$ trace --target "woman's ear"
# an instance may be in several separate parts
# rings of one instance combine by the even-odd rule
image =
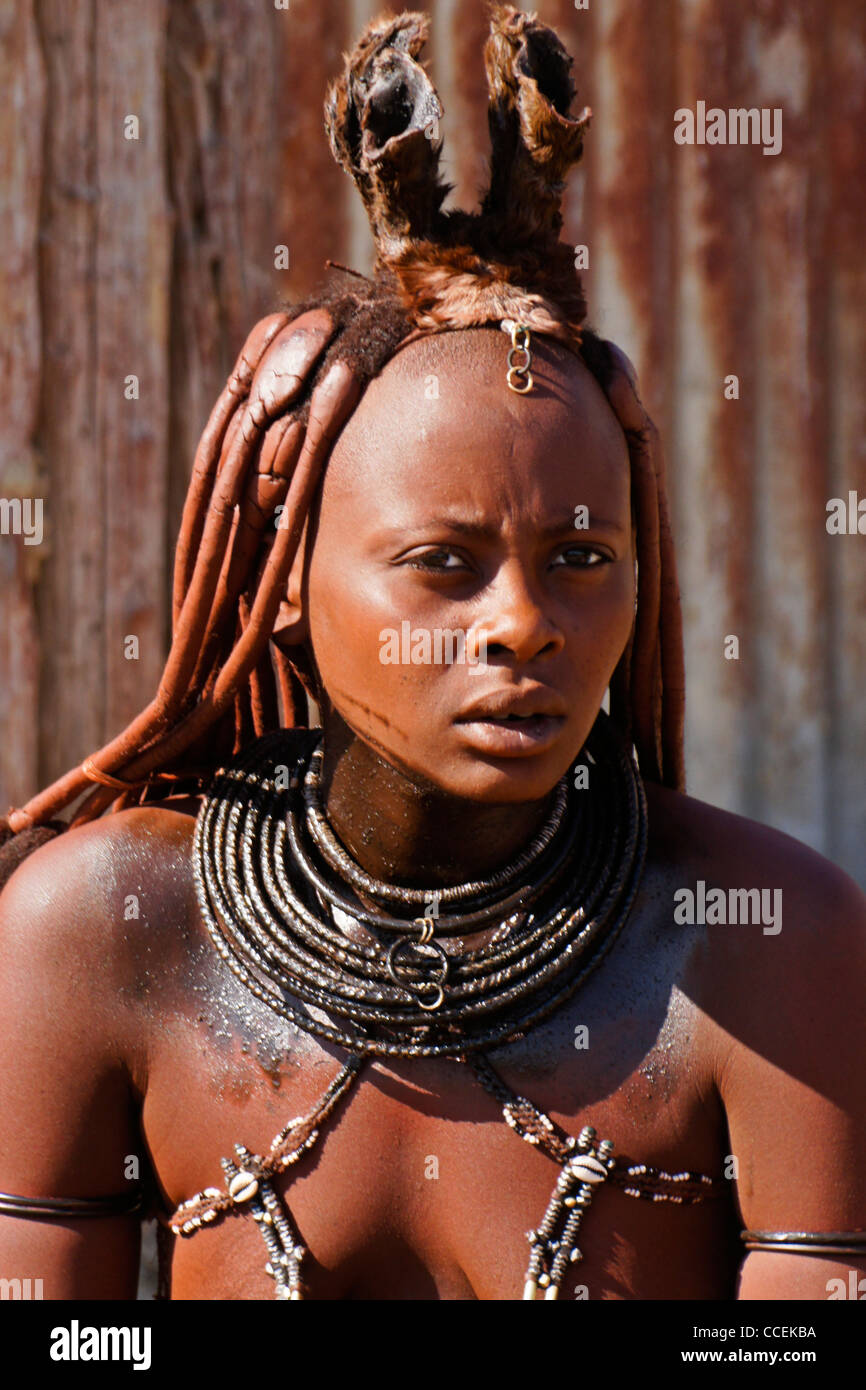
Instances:
[[[272,634],[272,640],[282,650],[291,655],[293,649],[307,641],[309,633],[305,607],[303,602],[304,579],[306,571],[306,557],[309,523],[307,518],[287,583],[285,596],[282,600]]]

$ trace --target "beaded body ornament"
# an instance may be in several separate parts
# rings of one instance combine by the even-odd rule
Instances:
[[[505,870],[485,881],[433,892],[378,883],[353,862],[328,825],[319,797],[320,746],[315,732],[267,735],[217,774],[197,819],[195,845],[196,886],[200,909],[216,950],[246,988],[283,1018],[351,1053],[311,1113],[290,1120],[263,1156],[238,1143],[233,1158],[223,1158],[224,1188],[209,1187],[180,1205],[168,1225],[182,1237],[228,1215],[250,1214],[262,1233],[277,1299],[301,1299],[305,1247],[272,1183],[315,1145],[328,1118],[356,1083],[369,1056],[450,1057],[469,1067],[518,1135],[551,1157],[561,1170],[542,1221],[529,1235],[530,1251],[523,1298],[556,1299],[568,1266],[582,1257],[577,1238],[596,1189],[607,1181],[635,1198],[691,1204],[722,1193],[727,1184],[698,1173],[669,1174],[639,1164],[617,1164],[613,1143],[586,1126],[576,1138],[502,1081],[484,1050],[509,1043],[560,1007],[600,963],[625,924],[640,882],[646,847],[646,805],[635,761],[602,712],[581,755],[590,786],[574,791],[572,773],[556,788],[548,821],[527,850]],[[447,950],[449,938],[487,926],[496,928],[486,945],[474,950]],[[367,927],[366,941],[351,940],[337,925],[345,916]]]

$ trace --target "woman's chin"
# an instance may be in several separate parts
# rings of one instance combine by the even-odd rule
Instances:
[[[550,749],[545,756],[519,757],[466,752],[451,765],[441,764],[435,769],[420,774],[445,794],[480,804],[516,804],[539,801],[548,796],[567,771],[577,754],[563,763],[562,753]]]

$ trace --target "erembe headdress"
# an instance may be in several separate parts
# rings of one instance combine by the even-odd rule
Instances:
[[[484,55],[489,90],[490,182],[478,213],[441,210],[450,188],[440,178],[441,141],[434,137],[443,108],[424,68],[416,60],[429,35],[426,15],[409,13],[371,25],[328,94],[325,120],[334,155],[354,179],[364,201],[377,246],[379,269],[393,274],[412,322],[421,330],[452,329],[511,319],[579,348],[586,307],[572,247],[561,241],[561,203],[568,171],[581,157],[589,109],[575,119],[568,115],[575,96],[570,59],[555,33],[529,16],[505,7],[495,15]]]
[[[215,947],[246,988],[278,1013],[351,1054],[317,1107],[285,1126],[265,1156],[240,1147],[223,1164],[227,1186],[208,1189],[182,1205],[169,1224],[182,1235],[231,1213],[252,1212],[267,1246],[277,1297],[300,1298],[303,1245],[272,1182],[314,1144],[324,1120],[373,1056],[443,1056],[470,1063],[517,1133],[555,1158],[561,1174],[543,1222],[532,1233],[525,1295],[555,1297],[576,1248],[580,1221],[596,1187],[606,1180],[653,1200],[695,1201],[716,1189],[711,1179],[615,1162],[609,1141],[598,1144],[590,1127],[574,1138],[502,1082],[484,1052],[522,1035],[567,1000],[609,949],[626,920],[639,886],[647,838],[642,777],[682,786],[683,673],[680,616],[660,449],[624,354],[583,327],[586,308],[572,247],[560,240],[564,178],[580,156],[590,112],[572,117],[571,60],[555,33],[530,15],[495,7],[484,55],[489,88],[490,180],[478,212],[444,211],[437,124],[443,109],[419,58],[430,26],[422,13],[379,18],[368,26],[326,98],[326,126],[334,155],[357,182],[378,247],[374,275],[336,277],[323,294],[262,320],[250,335],[199,442],[176,555],[173,644],[157,696],[124,733],[8,818],[7,858],[22,858],[54,814],[91,786],[73,825],[159,794],[166,780],[195,777],[209,789],[196,826],[196,874],[200,907]],[[489,880],[431,893],[374,883],[339,845],[318,796],[318,740],[303,728],[311,671],[304,654],[269,648],[306,518],[332,446],[370,379],[403,345],[418,336],[500,323],[511,333],[508,385],[531,390],[531,334],[552,335],[582,357],[605,391],[629,442],[639,591],[633,636],[611,682],[611,715],[600,714],[583,754],[591,768],[587,792],[566,781],[556,792],[547,825],[518,861]],[[453,940],[492,925],[496,931],[481,950],[453,950]],[[366,933],[360,941],[340,929],[347,916]]]

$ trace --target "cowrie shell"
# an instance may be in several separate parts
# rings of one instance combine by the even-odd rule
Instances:
[[[586,1155],[571,1161],[569,1165],[570,1172],[581,1181],[592,1184],[601,1183],[607,1176],[607,1168],[597,1159],[590,1155]]]
[[[258,1181],[254,1175],[245,1171],[240,1171],[231,1181],[228,1188],[229,1194],[235,1202],[244,1202],[255,1196],[258,1191]]]

